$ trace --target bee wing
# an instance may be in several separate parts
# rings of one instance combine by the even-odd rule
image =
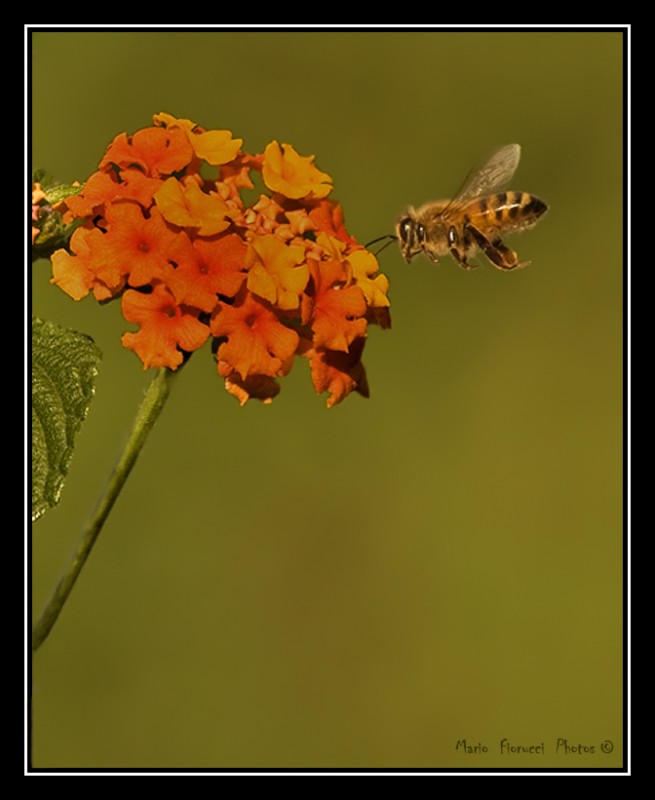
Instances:
[[[511,179],[517,168],[520,159],[521,151],[520,144],[509,144],[496,149],[487,159],[471,171],[458,192],[452,201],[451,205],[460,205],[481,196],[492,194]]]

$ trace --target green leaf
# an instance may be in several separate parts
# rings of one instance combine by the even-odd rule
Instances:
[[[91,337],[61,327],[54,323],[33,317],[32,322],[32,521],[58,503],[73,453],[75,438],[86,415],[95,390],[95,380],[101,355]]]
[[[76,186],[72,185],[58,184],[48,188],[42,187],[46,196],[46,200],[49,204],[53,205],[65,199],[70,196],[79,194],[84,187],[81,184]]]
[[[78,194],[85,187],[79,182],[75,185],[64,184],[57,182],[43,169],[38,169],[33,174],[33,183],[38,183],[46,196],[47,203],[53,205],[69,196]]]

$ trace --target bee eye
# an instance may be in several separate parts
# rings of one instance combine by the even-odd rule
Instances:
[[[425,229],[423,225],[418,223],[417,228],[417,238],[419,242],[419,243],[423,243],[425,239]]]
[[[400,222],[399,229],[400,236],[403,242],[407,241],[410,235],[412,227],[412,223],[411,218],[407,217]]]

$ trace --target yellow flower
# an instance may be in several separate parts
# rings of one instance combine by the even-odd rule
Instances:
[[[247,287],[250,291],[275,305],[282,310],[298,309],[300,302],[300,296],[307,284],[309,277],[309,267],[304,263],[305,251],[303,247],[287,245],[275,236],[271,235],[253,237],[245,263],[250,267],[248,274]]]
[[[390,303],[387,294],[389,287],[389,281],[384,274],[375,275],[379,268],[375,255],[366,249],[353,250],[345,259],[352,269],[354,283],[360,287],[366,299],[368,306],[375,307],[388,307]]]
[[[291,145],[283,144],[281,148],[277,141],[272,141],[267,146],[264,153],[263,172],[263,179],[268,188],[291,199],[300,199],[311,195],[315,198],[324,198],[332,189],[331,183],[332,179],[329,175],[318,170],[313,163],[315,156],[301,157]]]
[[[181,227],[188,226],[197,229],[199,236],[211,236],[221,232],[229,226],[228,209],[226,205],[218,195],[204,193],[195,180],[191,180],[185,185],[172,177],[164,182],[154,196],[155,201],[163,216],[167,221]]]
[[[154,124],[168,128],[179,128],[185,131],[197,157],[202,159],[213,165],[221,165],[226,164],[234,160],[243,143],[243,139],[233,139],[231,131],[227,130],[218,130],[204,131],[189,119],[178,119],[164,112],[154,116]]]

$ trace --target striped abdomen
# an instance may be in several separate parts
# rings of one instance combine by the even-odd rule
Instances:
[[[470,203],[465,212],[469,222],[483,229],[496,228],[508,231],[528,228],[535,224],[546,211],[548,207],[542,200],[526,192],[514,191],[508,191],[478,199]]]

